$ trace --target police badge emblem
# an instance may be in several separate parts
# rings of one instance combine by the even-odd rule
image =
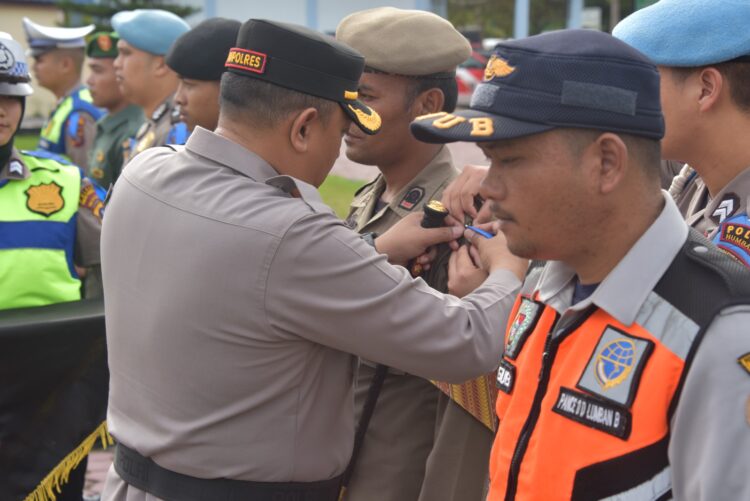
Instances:
[[[541,305],[530,299],[523,298],[515,317],[511,325],[506,339],[505,356],[512,360],[515,360],[527,337],[533,330],[537,322],[541,309]]]
[[[29,187],[26,191],[27,199],[27,208],[33,212],[48,217],[64,208],[64,200],[61,193],[63,187],[54,182],[43,184]]]

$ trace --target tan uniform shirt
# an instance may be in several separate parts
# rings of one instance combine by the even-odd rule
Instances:
[[[124,159],[123,166],[129,162],[134,156],[149,148],[166,144],[170,129],[172,125],[171,119],[172,111],[175,105],[173,100],[174,96],[169,96],[163,103],[158,106],[152,114],[137,131],[135,137],[130,139],[127,144],[123,144],[123,155]]]
[[[750,265],[750,221],[748,217],[748,208],[750,204],[750,168],[745,169],[712,198],[704,182],[690,166],[685,165],[670,187],[670,192],[688,224],[708,237],[720,248],[732,255],[747,265]]]
[[[507,312],[521,283],[508,271],[494,272],[482,286],[463,300],[434,291],[422,279],[412,279],[404,268],[391,265],[332,213],[312,186],[278,173],[257,155],[218,135],[197,127],[181,152],[160,147],[141,154],[122,172],[108,206],[102,236],[108,350],[111,375],[108,422],[114,437],[166,468],[191,476],[269,481],[310,481],[331,478],[343,472],[352,450],[354,422],[352,388],[354,354],[428,378],[460,381],[493,370],[502,350],[503,310]],[[111,469],[103,499],[146,499],[125,485]],[[297,188],[302,198],[290,195]]]
[[[375,208],[386,187],[384,178],[381,174],[372,182],[358,191],[351,205],[347,223],[352,228],[359,233],[372,232],[381,234],[412,212],[421,212],[424,205],[434,199],[439,200],[445,188],[460,172],[454,167],[449,149],[443,146],[439,152],[412,181],[397,194],[389,204],[375,214]],[[431,269],[422,275],[426,282],[434,288],[447,293],[447,264],[450,253],[449,246],[441,246]]]

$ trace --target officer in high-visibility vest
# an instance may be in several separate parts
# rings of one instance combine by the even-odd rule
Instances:
[[[80,83],[84,59],[85,37],[93,31],[93,25],[76,28],[51,27],[40,25],[24,16],[23,25],[34,62],[33,68],[37,83],[52,92],[59,101],[41,131],[39,148],[57,154],[66,156],[70,161],[84,169],[88,167],[88,157],[96,131],[96,122],[105,112],[93,105],[91,96],[88,89]]]
[[[480,189],[515,255],[547,262],[529,271],[508,323],[504,353],[498,360],[496,409],[500,422],[491,455],[489,501],[594,499],[679,500],[750,499],[747,469],[750,440],[750,273],[686,223],[671,196],[660,189],[660,140],[664,135],[657,68],[646,56],[608,34],[590,30],[564,30],[498,44],[468,110],[424,116],[411,125],[416,138],[430,142],[475,141],[492,163]]]
[[[20,125],[25,106],[25,98],[33,92],[27,65],[21,45],[6,34],[0,32],[0,284],[0,310],[39,306],[78,300],[81,296],[81,278],[87,268],[99,263],[99,238],[101,226],[102,201],[94,186],[82,176],[82,170],[55,154],[44,151],[22,152],[14,148],[14,137]],[[71,473],[68,485],[59,499],[81,499],[85,469],[85,461]],[[11,484],[14,479],[13,471],[4,471],[3,475]],[[40,470],[37,482],[49,472]],[[32,473],[24,471],[23,476],[27,477]]]

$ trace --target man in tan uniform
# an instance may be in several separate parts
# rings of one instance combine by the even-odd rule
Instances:
[[[225,499],[333,501],[338,497],[339,480],[352,452],[354,420],[353,389],[354,354],[422,376],[459,382],[494,367],[502,347],[501,332],[526,264],[508,253],[501,235],[478,243],[487,256],[490,276],[483,286],[463,300],[437,292],[393,263],[404,264],[432,245],[457,238],[462,231],[450,228],[421,229],[418,214],[407,218],[369,244],[344,225],[320,199],[317,191],[338,155],[341,140],[353,119],[365,133],[377,133],[381,118],[356,98],[364,59],[352,49],[305,27],[252,19],[244,24],[226,62],[228,70],[222,78],[219,126],[214,133],[198,127],[183,146],[153,148],[136,157],[121,174],[108,206],[102,237],[109,368],[111,372],[108,423],[119,447],[102,496],[106,500],[181,499],[221,500]]]
[[[468,58],[471,51],[468,41],[445,19],[428,12],[384,7],[357,12],[345,18],[337,27],[336,38],[361,52],[365,59],[366,68],[359,85],[360,98],[381,116],[383,123],[378,135],[367,136],[353,125],[345,137],[347,158],[358,163],[375,166],[380,170],[377,178],[359,191],[352,203],[347,222],[355,231],[381,234],[410,213],[420,213],[427,202],[440,198],[444,187],[458,174],[447,146],[419,142],[410,134],[409,125],[418,116],[455,109],[457,93],[455,67]],[[493,435],[491,430],[436,387],[431,381],[391,368],[377,368],[373,362],[361,358],[355,393],[355,409],[360,418],[373,387],[381,387],[348,490],[347,499],[354,501],[451,500],[469,501],[482,499]],[[430,286],[447,293],[447,263],[451,248],[441,245],[431,268],[420,274]]]
[[[119,53],[114,63],[120,88],[124,96],[143,109],[146,120],[134,137],[124,145],[124,164],[137,154],[148,148],[165,144],[172,124],[171,117],[174,107],[173,98],[179,83],[178,76],[165,62],[165,56],[173,43],[178,37],[189,30],[189,25],[173,13],[157,9],[139,9],[132,11],[122,11],[113,16],[112,23],[120,38],[117,45]]]
[[[750,196],[750,89],[750,35],[744,22],[750,15],[750,5],[746,2],[726,2],[719,0],[663,0],[657,4],[634,13],[616,26],[613,34],[645,54],[659,66],[663,107],[666,125],[663,152],[665,158],[678,159],[687,163],[672,184],[670,191],[690,226],[712,239],[715,244],[750,267],[750,219],[748,215],[748,200]],[[697,25],[702,32],[710,34],[710,43],[694,34]]]

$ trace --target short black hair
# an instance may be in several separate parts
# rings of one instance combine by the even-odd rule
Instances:
[[[735,105],[743,111],[750,113],[750,62],[746,61],[730,61],[716,64],[697,67],[669,67],[674,73],[675,78],[679,82],[683,82],[692,74],[705,68],[712,67],[720,72],[729,85],[730,95]]]
[[[410,80],[407,92],[406,101],[407,107],[411,106],[416,98],[422,93],[433,88],[441,90],[444,96],[444,103],[441,111],[448,112],[453,112],[457,104],[458,92],[458,86],[455,77],[443,77],[445,76],[435,77],[427,76],[425,77],[409,77]]]
[[[339,104],[333,101],[306,94],[279,86],[259,79],[236,74],[226,71],[221,78],[220,91],[220,109],[222,114],[232,118],[250,122],[261,128],[273,128],[293,113],[308,108],[314,108],[318,110],[322,121],[326,122]]]

